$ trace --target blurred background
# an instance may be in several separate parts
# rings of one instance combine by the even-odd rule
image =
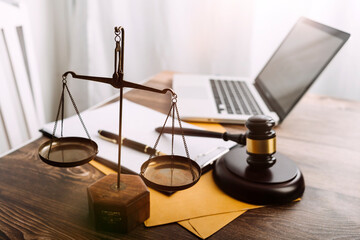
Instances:
[[[187,73],[232,75],[252,78],[256,76],[301,15],[319,22],[339,29],[352,34],[349,40],[317,80],[310,91],[314,93],[352,100],[360,100],[360,0],[229,0],[225,1],[215,0],[174,0],[170,1],[160,0],[59,0],[55,1],[41,0],[0,0],[17,7],[20,3],[26,8],[37,66],[45,114],[45,122],[54,121],[60,96],[61,86],[61,74],[70,70],[82,75],[106,76],[111,77],[113,72],[114,38],[114,26],[123,26],[125,30],[125,59],[124,68],[126,81],[141,82],[147,78],[163,70],[170,70]],[[71,91],[81,111],[117,93],[116,89],[103,84],[75,80],[70,82]]]

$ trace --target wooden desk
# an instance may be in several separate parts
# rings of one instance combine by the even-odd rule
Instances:
[[[323,239],[336,238],[351,239],[360,239],[360,103],[312,95],[308,94],[277,129],[277,150],[292,158],[299,166],[305,176],[306,190],[300,202],[251,210],[242,215],[208,239]],[[96,232],[89,219],[86,187],[104,175],[88,164],[80,167],[67,169],[55,168],[45,164],[38,158],[37,151],[39,145],[47,139],[41,138],[0,159],[0,239],[36,239],[40,238],[59,239],[109,239],[113,238],[130,239],[197,239],[194,235],[176,224],[172,224],[151,228],[140,226],[130,233],[125,235]],[[156,109],[164,113],[168,110],[167,97],[145,92],[138,94],[134,90],[126,95],[128,99]],[[153,78],[148,84],[156,88],[171,87],[172,72],[162,72]],[[239,132],[243,127],[232,125],[225,125],[228,130]]]

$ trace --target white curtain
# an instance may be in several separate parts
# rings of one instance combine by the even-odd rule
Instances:
[[[63,0],[59,1],[29,0],[47,5],[47,17],[52,19],[54,28],[48,32],[52,37],[54,51],[46,56],[57,60],[48,63],[55,65],[51,80],[45,80],[49,86],[54,85],[51,97],[48,101],[57,106],[59,97],[60,75],[70,69],[78,74],[111,77],[113,72],[114,44],[114,26],[122,25],[125,29],[125,80],[139,82],[163,69],[189,73],[230,75],[246,77],[255,77],[292,26],[301,15],[353,34],[349,40],[316,82],[311,91],[336,97],[360,100],[360,69],[359,52],[360,18],[358,13],[360,2],[356,0],[229,0],[225,1],[215,0],[174,0],[170,1],[160,0]],[[111,86],[80,80],[70,80],[71,89],[81,111],[117,92]],[[47,63],[44,59],[43,64]]]
[[[125,30],[125,42],[124,65],[125,79],[131,81],[138,82],[162,70],[170,70],[195,73],[212,73],[248,76],[250,69],[250,38],[252,11],[252,4],[250,0],[236,1],[170,1],[155,0],[147,1],[86,1],[81,0],[67,2],[70,22],[68,22],[70,45],[70,58],[68,69],[72,69],[78,73],[101,76],[111,76],[114,71],[113,67],[114,49],[114,26],[123,26]],[[112,87],[89,82],[86,88],[82,87],[85,83],[71,83],[77,94],[82,96],[79,106],[83,109],[116,92]]]

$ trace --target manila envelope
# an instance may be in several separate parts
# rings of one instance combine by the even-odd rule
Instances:
[[[226,213],[238,212],[261,207],[261,206],[245,203],[237,200],[225,194],[215,183],[212,176],[212,170],[200,177],[200,181],[190,188],[175,193],[170,196],[165,195],[155,190],[150,189],[150,217],[144,222],[147,227],[154,226],[197,218]],[[219,219],[224,217],[219,215]],[[196,222],[200,222],[199,218]]]

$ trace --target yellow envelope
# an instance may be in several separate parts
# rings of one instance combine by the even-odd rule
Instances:
[[[241,202],[227,195],[218,188],[213,179],[211,170],[200,178],[199,182],[192,187],[175,193],[171,196],[167,196],[152,189],[150,189],[150,217],[145,222],[145,226],[155,226],[175,222],[222,213],[226,213],[251,209],[261,207],[261,206]]]

